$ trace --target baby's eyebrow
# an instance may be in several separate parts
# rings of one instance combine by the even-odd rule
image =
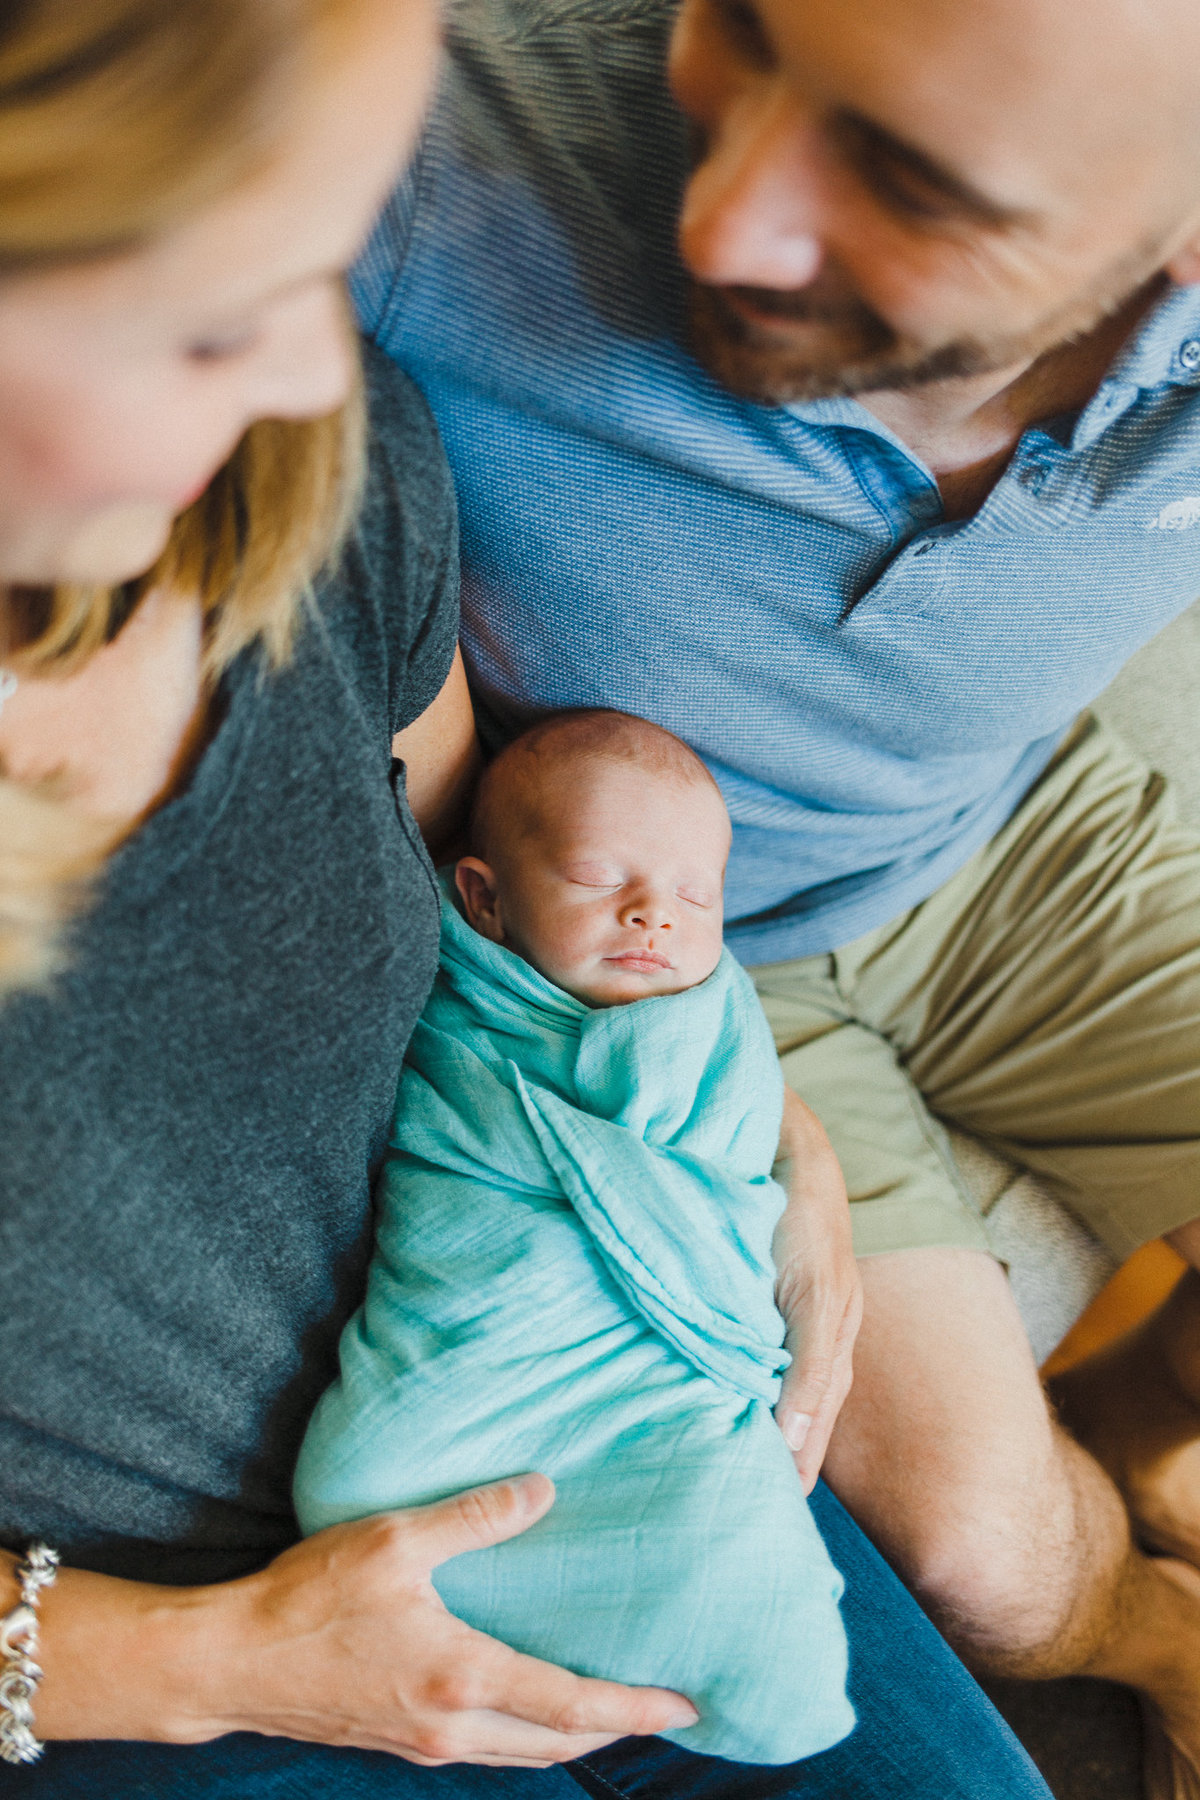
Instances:
[[[570,879],[598,882],[604,885],[614,884],[624,879],[623,874],[615,864],[592,860],[572,860],[562,865],[562,873]]]

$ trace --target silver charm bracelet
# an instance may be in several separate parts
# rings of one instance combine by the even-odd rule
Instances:
[[[39,1640],[38,1607],[41,1589],[55,1582],[59,1560],[58,1553],[40,1541],[31,1545],[14,1570],[20,1590],[20,1600],[0,1621],[0,1759],[10,1764],[32,1763],[40,1757],[44,1747],[33,1731],[33,1701],[43,1673],[36,1660]]]

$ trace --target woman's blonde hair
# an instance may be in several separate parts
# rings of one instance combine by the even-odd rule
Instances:
[[[330,34],[354,11],[354,0],[10,0],[0,24],[0,277],[136,249],[252,174],[274,151],[297,103],[297,71],[318,65]],[[177,519],[161,557],[131,588],[68,584],[0,599],[0,655],[24,673],[65,673],[109,641],[139,597],[151,588],[197,596],[206,618],[206,664],[212,678],[257,638],[277,663],[287,657],[301,600],[316,571],[334,552],[354,513],[361,478],[363,426],[360,390],[337,414],[309,422],[262,421],[252,425],[202,496]],[[0,778],[0,991],[44,980],[60,962],[61,926],[78,906],[118,834],[72,812],[61,800]]]

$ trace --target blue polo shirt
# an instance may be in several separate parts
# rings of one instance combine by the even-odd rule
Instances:
[[[668,8],[655,0],[470,0],[453,11],[443,83],[416,163],[384,215],[354,279],[364,327],[419,381],[437,415],[458,486],[464,534],[464,651],[486,730],[501,738],[537,709],[596,704],[654,718],[694,746],[719,780],[735,825],[727,898],[730,945],[749,963],[830,950],[925,898],[1000,826],[1046,763],[1070,722],[1141,645],[1200,594],[1200,288],[1172,289],[1120,355],[1088,407],[1027,429],[991,496],[973,519],[947,522],[930,469],[853,399],[768,408],[723,393],[686,352],[674,225],[686,160],[686,130],[663,85]]]

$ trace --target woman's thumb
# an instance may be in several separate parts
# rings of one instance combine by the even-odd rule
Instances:
[[[413,1512],[410,1516],[423,1542],[423,1560],[430,1569],[454,1556],[501,1542],[520,1534],[546,1513],[556,1497],[553,1483],[541,1473],[527,1473],[473,1488]]]

